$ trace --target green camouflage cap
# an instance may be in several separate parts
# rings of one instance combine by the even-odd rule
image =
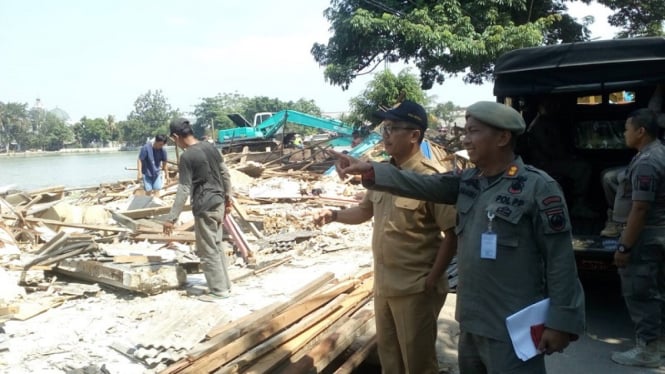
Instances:
[[[468,117],[470,116],[486,124],[496,128],[508,130],[517,135],[524,133],[526,125],[520,113],[505,104],[488,101],[481,101],[473,104],[467,108],[466,115]]]

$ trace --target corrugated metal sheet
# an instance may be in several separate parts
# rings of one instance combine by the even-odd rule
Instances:
[[[124,353],[132,356],[150,367],[154,367],[161,363],[166,364],[174,362],[184,357],[187,352],[205,337],[206,333],[214,326],[229,319],[222,310],[221,306],[215,303],[202,303],[197,303],[196,308],[182,306],[175,308],[171,305],[164,305],[163,313],[156,314],[152,321],[146,323],[144,328],[138,331],[125,342],[117,342],[112,346],[123,346],[129,348]]]

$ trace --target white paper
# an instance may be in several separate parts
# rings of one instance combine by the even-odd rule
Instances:
[[[522,361],[526,361],[534,357],[538,354],[537,347],[533,342],[531,335],[531,326],[542,324],[545,322],[550,303],[550,299],[546,298],[521,310],[506,318],[506,323],[509,334],[516,354]]]

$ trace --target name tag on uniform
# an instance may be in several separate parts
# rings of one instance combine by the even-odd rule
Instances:
[[[492,232],[484,232],[481,236],[481,258],[486,259],[490,259],[495,260],[497,253],[497,237],[496,233]]]

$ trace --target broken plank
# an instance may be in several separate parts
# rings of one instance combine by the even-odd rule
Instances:
[[[46,219],[30,217],[27,217],[23,219],[28,222],[38,223],[42,223],[48,225],[69,227],[86,229],[91,230],[103,231],[124,232],[128,232],[129,230],[123,227],[104,225],[78,224],[80,223],[68,223],[55,220]]]
[[[328,272],[317,278],[292,294],[291,298],[285,302],[272,304],[249,315],[242,319],[229,324],[219,325],[212,328],[207,334],[208,338],[212,338],[218,335],[224,334],[224,338],[218,338],[216,344],[224,344],[247,332],[254,324],[262,323],[272,318],[309,295],[333,279],[335,274]],[[195,359],[205,353],[206,349],[189,352],[188,355],[191,359]],[[208,344],[214,344],[212,339]]]
[[[9,306],[4,306],[0,307],[0,317],[11,315],[18,313],[20,306],[18,305],[7,305]]]
[[[67,241],[68,237],[68,233],[64,232],[60,232],[50,240],[43,245],[37,253],[38,256],[42,256],[47,254],[51,251],[58,248]]]
[[[161,262],[162,260],[161,256],[156,256],[134,255],[122,255],[118,256],[113,256],[113,263],[154,263]]]
[[[343,312],[341,304],[348,295],[341,295],[327,305],[302,319],[294,325],[253,348],[219,369],[215,374],[250,373],[262,374],[270,372],[293,352],[303,346],[309,341],[323,331],[342,316]]]
[[[118,212],[109,209],[108,211],[111,213],[111,217],[122,226],[134,231],[137,229],[138,225],[134,220]]]
[[[315,338],[337,323],[342,323],[348,319],[350,314],[367,303],[372,294],[372,282],[366,282],[350,294],[343,294],[339,296],[332,302],[285,331],[249,351],[220,369],[216,373],[250,373],[261,374],[269,372],[286,360],[295,352],[299,351]],[[333,307],[339,300],[339,304],[334,307],[332,314],[328,313],[315,318],[322,310]]]
[[[22,321],[24,321],[47,311],[52,308],[59,306],[72,297],[58,297],[57,299],[47,300],[48,301],[41,300],[38,302],[26,302],[22,303],[19,307],[19,311],[13,315],[12,319]]]
[[[163,242],[196,242],[195,234],[192,232],[174,232],[169,237],[164,234],[159,234],[155,233],[149,234],[140,234],[133,236],[134,240],[140,241],[145,240]]]
[[[340,327],[334,331],[325,338],[306,355],[296,362],[285,368],[284,372],[296,374],[305,374],[311,372],[320,373],[339,355],[347,348],[351,345],[356,335],[363,332],[363,326],[374,316],[374,312],[368,307],[365,309],[361,310],[353,316]]]
[[[170,205],[163,207],[157,207],[138,209],[121,212],[121,214],[132,219],[145,218],[152,216],[160,215],[169,213],[171,209]],[[190,210],[192,205],[186,204],[183,210]]]
[[[189,367],[182,372],[185,373],[197,373],[210,372],[214,370],[253,347],[262,342],[314,311],[331,301],[332,297],[328,299],[316,299],[296,305],[269,321],[256,326],[254,330],[244,335],[230,343],[196,361]]]
[[[333,374],[352,374],[369,356],[377,347],[377,338],[375,334],[369,339],[340,366]]]
[[[254,234],[257,238],[262,239],[263,235],[256,227],[253,222],[250,221],[244,208],[241,204],[238,203],[234,197],[231,197],[233,207],[238,214],[241,220],[244,224],[248,225]]]
[[[127,264],[104,263],[87,260],[65,260],[52,270],[56,272],[78,279],[101,283],[135,292],[147,294],[155,294],[180,287],[186,282],[186,272],[177,264],[151,264],[147,266],[133,267]]]

